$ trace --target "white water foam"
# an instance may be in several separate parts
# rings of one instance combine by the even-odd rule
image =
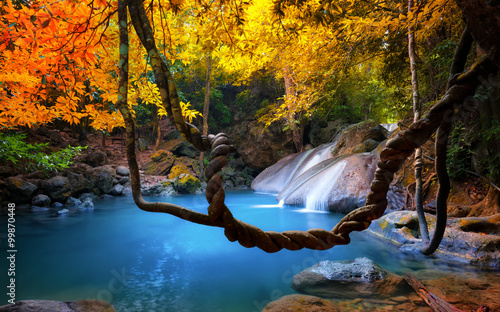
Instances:
[[[307,195],[305,201],[305,209],[311,211],[328,211],[328,203],[331,189],[333,184],[340,182],[338,180],[347,163],[346,161],[340,161],[333,166],[330,170],[329,168],[330,176],[326,177],[323,179],[318,179],[317,183],[310,191]]]
[[[283,208],[284,206],[284,200],[281,200],[278,204],[266,205],[252,205],[249,207],[256,208]]]

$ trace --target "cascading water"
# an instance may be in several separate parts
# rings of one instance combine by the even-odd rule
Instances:
[[[341,182],[338,181],[346,165],[347,161],[341,161],[336,163],[335,163],[331,169],[331,174],[328,179],[323,179],[318,182],[307,194],[305,200],[305,204],[306,210],[310,210],[329,211],[329,202],[330,198],[329,192],[325,191],[333,184]],[[284,201],[284,199],[281,200]]]

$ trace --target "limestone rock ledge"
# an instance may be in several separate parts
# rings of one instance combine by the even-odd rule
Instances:
[[[500,215],[485,217],[449,218],[443,239],[439,247],[434,256],[443,258],[452,259],[456,261],[467,262],[474,265],[496,269],[500,269]],[[422,246],[422,242],[420,238],[418,219],[415,211],[398,211],[389,213],[374,221],[368,229],[369,232],[388,240],[398,246],[401,250],[411,252],[418,252]],[[429,232],[431,236],[434,231],[435,225],[435,216],[426,214],[426,219],[429,226]]]
[[[112,305],[100,300],[82,300],[69,302],[65,302],[48,300],[23,300],[12,304],[0,306],[0,311],[5,312],[56,312],[54,311],[63,312],[116,312]]]

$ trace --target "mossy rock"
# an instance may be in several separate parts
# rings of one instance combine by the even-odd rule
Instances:
[[[150,156],[150,160],[144,165],[142,169],[144,170],[146,174],[153,175],[167,175],[170,171],[173,166],[176,159],[171,152],[164,150],[160,150]]]
[[[201,187],[201,183],[199,179],[190,174],[186,173],[182,173],[174,182],[174,189],[179,193],[183,194],[194,193],[198,189]]]

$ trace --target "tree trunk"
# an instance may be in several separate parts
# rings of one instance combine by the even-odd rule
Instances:
[[[415,148],[415,155],[414,167],[415,179],[415,195],[414,200],[419,221],[420,233],[424,244],[427,244],[429,240],[428,228],[423,209],[422,196],[422,148]],[[408,47],[410,66],[411,74],[412,94],[413,103],[414,123],[420,119],[420,104],[416,60],[415,45],[414,30],[412,25],[408,25]],[[411,12],[414,4],[414,0],[408,0],[408,12]]]
[[[210,79],[212,64],[211,56],[209,53],[206,58],[207,62],[207,67],[205,87],[205,94],[203,110],[203,120],[202,135],[208,135],[208,120],[210,100],[210,91],[211,87],[210,83]],[[202,180],[204,175],[204,161],[203,163],[204,156],[204,152],[201,152],[199,158],[200,176],[200,180]]]
[[[497,0],[455,0],[455,1],[462,11],[464,17],[468,28],[474,40],[495,64],[500,68],[500,40],[498,40],[498,29],[500,29],[500,7]]]
[[[161,142],[161,125],[160,127],[161,116],[158,115],[158,110],[156,107],[155,111],[154,122],[154,127],[153,131],[156,132],[156,139],[155,144],[152,150],[156,152]]]
[[[292,133],[292,138],[297,151],[298,152],[303,152],[303,140],[300,131],[300,124],[298,127],[296,117],[294,111],[294,106],[296,95],[296,91],[292,79],[290,70],[288,66],[285,66],[284,71],[284,78],[286,99],[288,103],[287,104],[289,114],[288,119],[288,123],[291,129]]]

